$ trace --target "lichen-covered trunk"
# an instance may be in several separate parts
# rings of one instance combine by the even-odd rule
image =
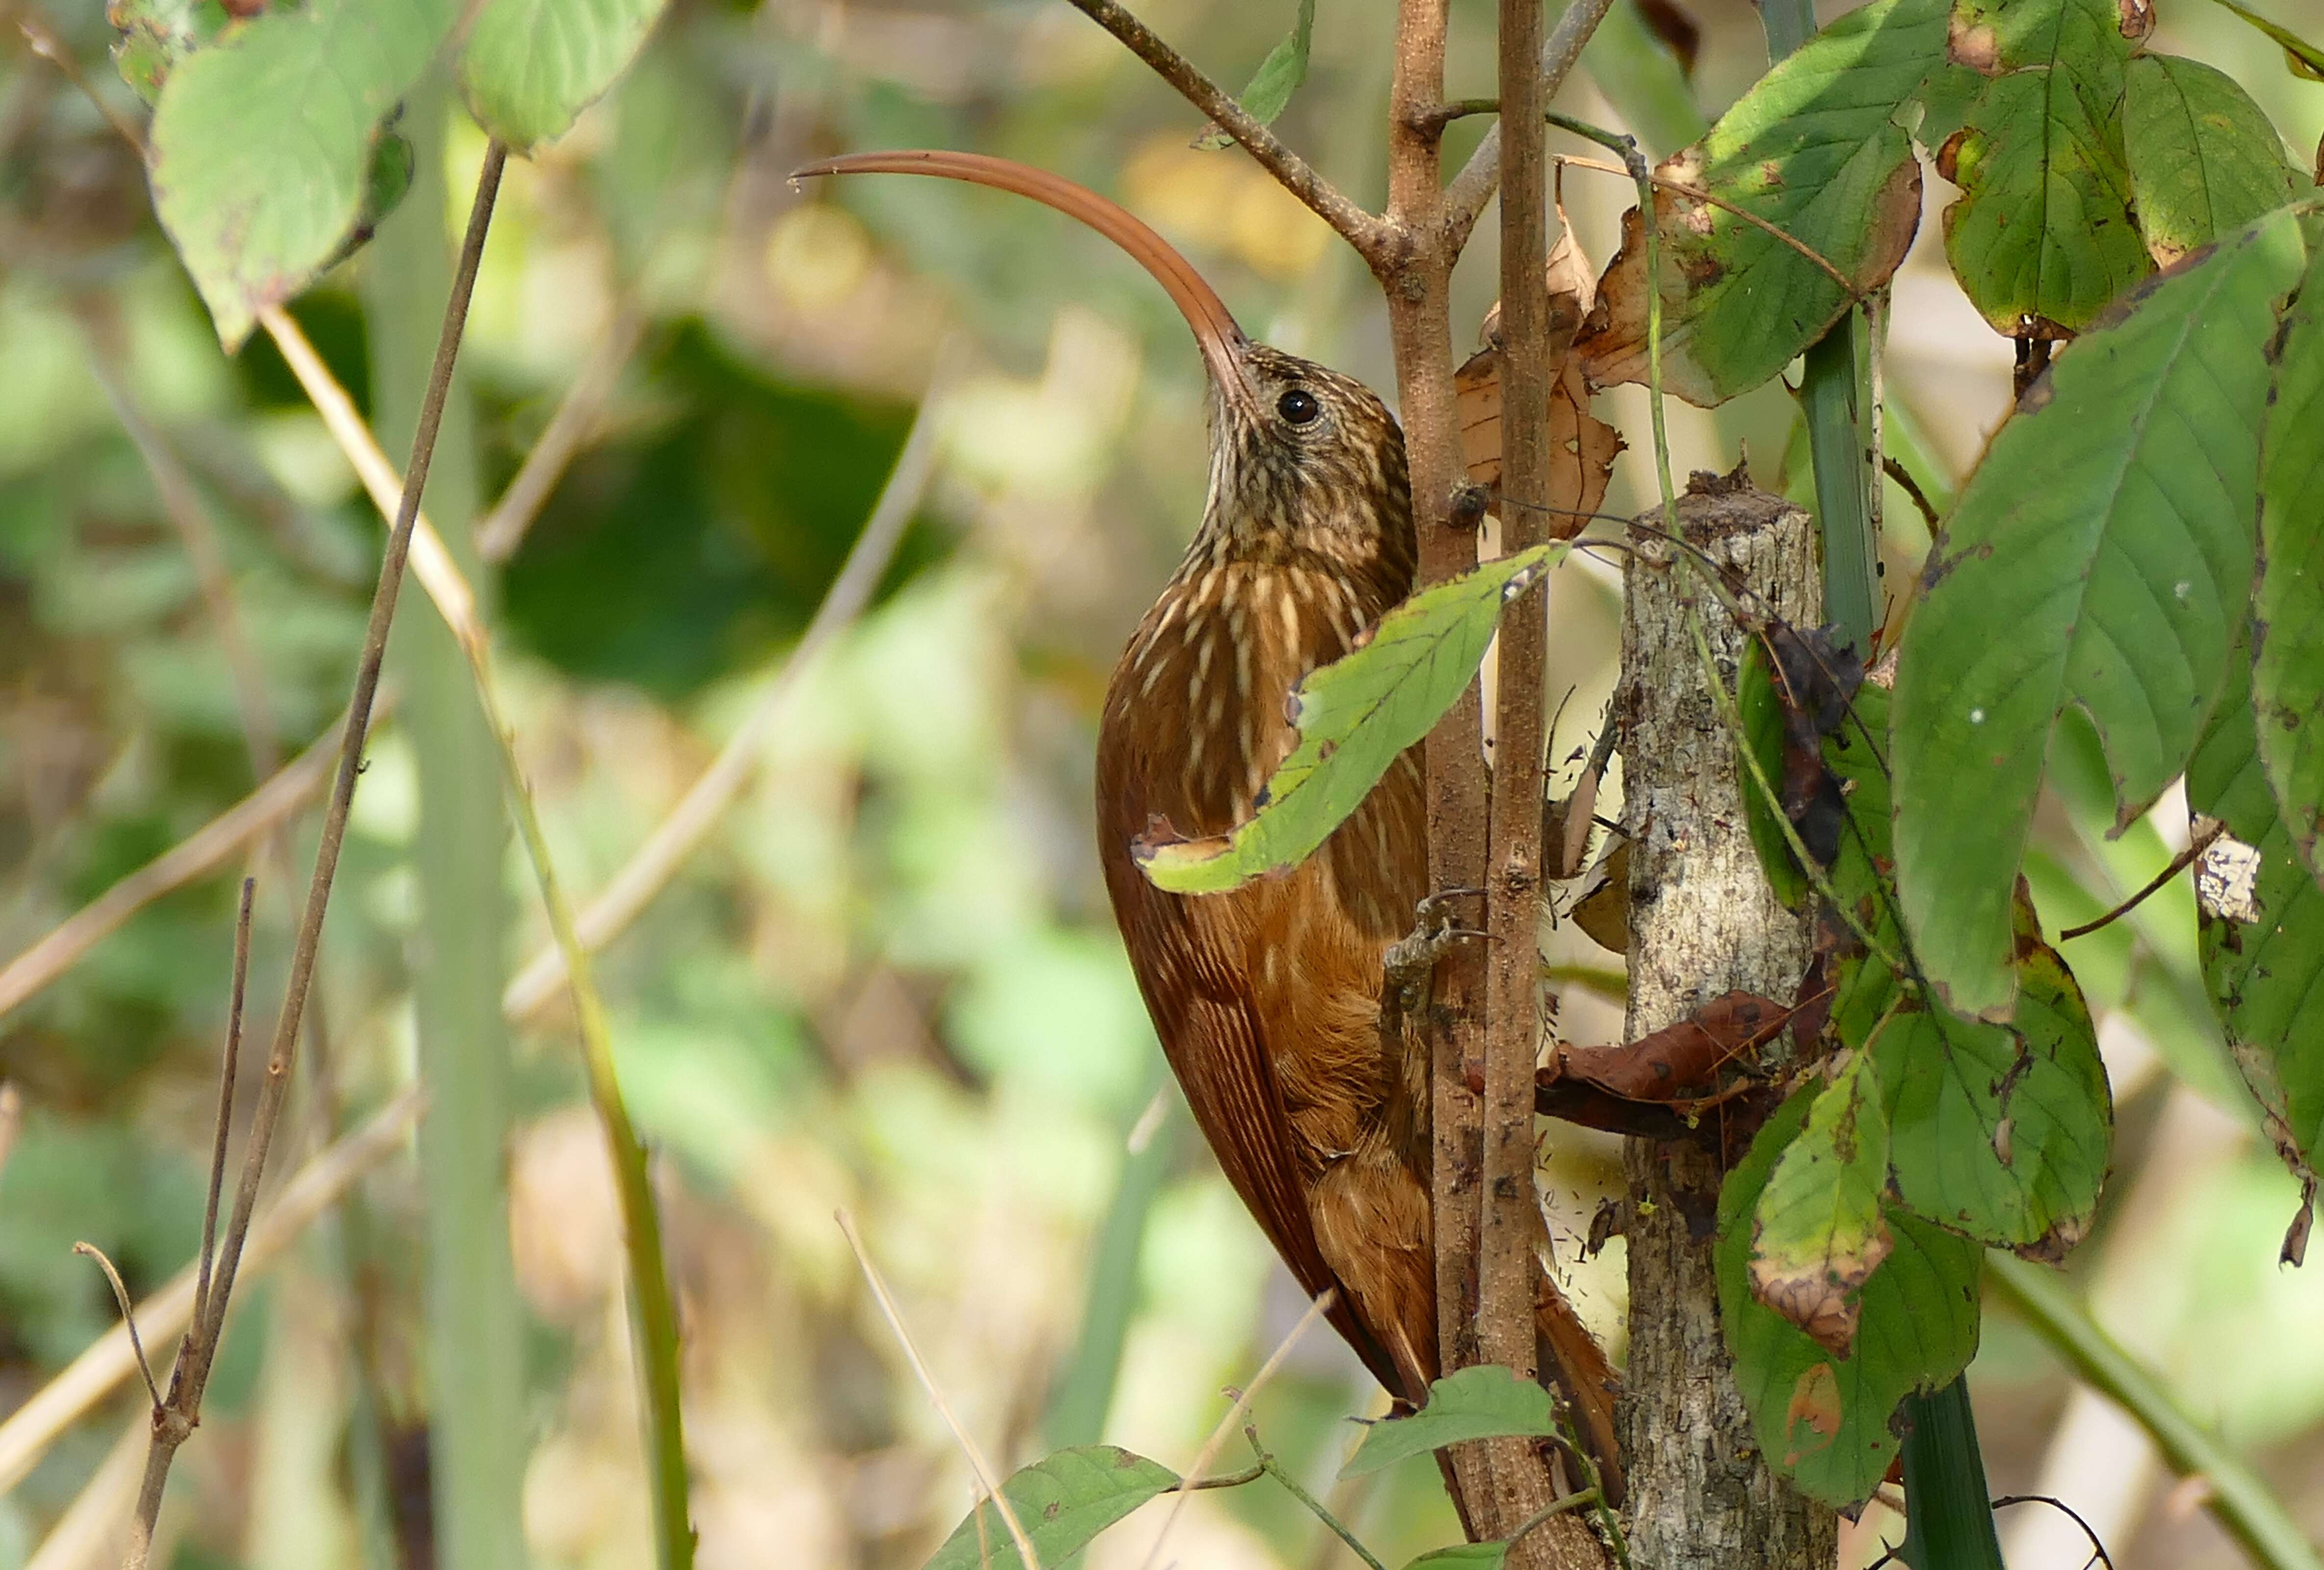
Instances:
[[[1628,571],[1618,719],[1630,860],[1628,1040],[1671,1024],[1732,988],[1789,1001],[1808,958],[1809,923],[1777,902],[1763,877],[1744,824],[1735,748],[1723,707],[1710,689],[1694,628],[1698,625],[1729,693],[1747,636],[1702,570],[1661,540],[1659,511],[1641,519]],[[1711,1249],[1721,1160],[1701,1144],[1631,1139],[1626,1148],[1630,1335],[1622,1424],[1628,1482],[1628,1526],[1634,1565],[1643,1570],[1825,1570],[1836,1561],[1836,1517],[1775,1478],[1758,1450],[1721,1332]],[[1803,627],[1818,622],[1821,601],[1812,520],[1779,498],[1700,477],[1678,506],[1683,535],[1736,583],[1734,599]]]

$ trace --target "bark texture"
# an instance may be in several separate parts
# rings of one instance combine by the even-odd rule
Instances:
[[[1735,748],[1722,707],[1709,686],[1690,617],[1696,619],[1730,693],[1747,635],[1699,569],[1658,536],[1634,528],[1628,572],[1619,710],[1626,828],[1631,839],[1628,1040],[1666,1025],[1733,987],[1789,1000],[1809,953],[1808,921],[1783,907],[1767,886],[1744,826]],[[1775,1478],[1759,1453],[1721,1332],[1711,1251],[1720,1168],[1719,1157],[1697,1146],[1630,1139],[1626,1149],[1630,1340],[1621,1420],[1628,1474],[1628,1532],[1637,1570],[1826,1570],[1837,1558],[1837,1517]],[[1804,511],[1745,485],[1698,475],[1678,505],[1683,536],[1738,583],[1740,601],[1804,627],[1820,620],[1821,598],[1813,524]],[[1658,530],[1659,511],[1639,519]]]

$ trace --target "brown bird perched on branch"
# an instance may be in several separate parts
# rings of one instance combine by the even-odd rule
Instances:
[[[1383,402],[1357,381],[1248,339],[1208,283],[1149,227],[1117,205],[1056,175],[997,159],[960,152],[902,151],[837,157],[798,173],[900,172],[948,177],[1026,195],[1082,221],[1120,246],[1160,281],[1192,327],[1210,373],[1211,474],[1204,519],[1181,565],[1135,632],[1111,678],[1100,729],[1097,765],[1098,849],[1116,916],[1153,1023],[1199,1125],[1237,1190],[1305,1291],[1337,1290],[1331,1320],[1392,1396],[1416,1406],[1440,1371],[1430,1196],[1429,1067],[1425,1048],[1384,1042],[1379,1020],[1384,960],[1427,893],[1423,783],[1416,750],[1399,758],[1353,815],[1299,868],[1224,894],[1185,897],[1156,889],[1139,869],[1132,844],[1152,828],[1191,836],[1225,833],[1250,818],[1271,773],[1296,743],[1286,696],[1309,670],[1339,658],[1414,586],[1416,548],[1403,434]],[[1596,1345],[1544,1273],[1538,1324],[1548,1356],[1601,1462],[1612,1463],[1611,1373]]]

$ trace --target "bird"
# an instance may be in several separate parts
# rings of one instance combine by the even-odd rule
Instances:
[[[1184,895],[1157,889],[1139,868],[1136,847],[1149,835],[1224,835],[1257,813],[1271,773],[1298,741],[1286,700],[1305,675],[1353,650],[1416,584],[1416,546],[1405,444],[1397,419],[1367,386],[1326,366],[1250,340],[1199,271],[1146,224],[1111,200],[1049,171],[975,152],[918,150],[843,155],[809,165],[793,177],[908,172],[982,184],[1038,200],[1095,229],[1152,274],[1185,317],[1208,372],[1209,482],[1202,519],[1178,566],[1131,635],[1109,683],[1096,739],[1096,815],[1099,862],[1136,980],[1171,1068],[1224,1173],[1299,1285],[1312,1299],[1331,1290],[1330,1321],[1403,1410],[1418,1407],[1441,1372],[1431,1200],[1430,1066],[1425,1043],[1381,1028],[1384,967],[1390,949],[1412,932],[1428,890],[1424,778],[1417,748],[1405,752],[1315,854],[1288,873],[1219,894]],[[1616,1486],[1615,1377],[1600,1349],[1544,1271],[1536,1280],[1540,1343],[1610,1486]]]

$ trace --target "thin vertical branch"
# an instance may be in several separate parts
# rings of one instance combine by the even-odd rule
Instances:
[[[201,1320],[209,1300],[217,1239],[217,1226],[227,1160],[244,1024],[254,880],[245,877],[239,891],[228,1019],[219,1077],[219,1093],[202,1232],[199,1245],[193,1316]]]
[[[248,1235],[268,1154],[283,1107],[329,899],[410,541],[505,158],[505,149],[495,141],[487,149],[415,439],[404,491],[384,555],[360,657],[334,785],[262,1087],[254,1113],[233,1210],[208,1293],[180,1350],[162,1419],[156,1421],[133,1528],[125,1570],[142,1570],[146,1564],[171,1460],[193,1428]]]

